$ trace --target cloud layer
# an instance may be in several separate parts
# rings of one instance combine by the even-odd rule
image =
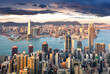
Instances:
[[[77,12],[84,14],[91,14],[101,17],[105,16],[109,16],[110,14],[110,1],[104,0],[106,1],[102,0],[96,0],[98,1],[92,0],[93,1],[87,0],[84,1],[80,0],[73,0],[75,1],[69,0],[70,1],[64,0],[63,2],[59,3],[54,3],[58,6],[56,7],[63,8],[67,8],[72,10],[72,9],[76,10],[74,11]]]
[[[25,10],[19,10],[21,9],[17,10],[19,9],[14,9],[7,7],[3,8],[0,8],[0,14],[8,15],[8,14],[21,15],[32,15],[37,14],[41,13],[39,14],[51,13],[55,13],[57,11],[45,10],[37,11]]]
[[[18,0],[13,0],[9,2],[8,0],[2,0],[0,4],[8,4],[7,7],[10,3],[10,5],[13,4],[14,4],[16,9],[17,6],[23,6],[23,7],[27,5],[28,6],[43,8],[51,7],[49,5],[53,3],[57,5],[57,8],[63,8],[61,9],[66,8],[72,10],[76,10],[74,11],[80,13],[85,14],[90,14],[95,15],[101,17],[105,16],[109,16],[110,14],[110,8],[109,10],[110,6],[110,0],[47,0],[43,1],[45,0],[41,0],[35,1],[37,0],[30,0],[32,1],[28,0],[22,0],[22,2]],[[34,13],[32,14],[39,13],[39,11],[34,12],[21,10],[17,11],[19,10],[14,10],[18,13],[16,14],[21,14],[18,12],[23,11],[24,15],[25,13],[27,14]],[[11,9],[7,9],[9,10],[9,13],[11,13],[13,12],[16,13]],[[1,8],[0,12],[3,12],[4,10],[4,8]],[[51,10],[47,11],[51,13]],[[45,13],[45,11],[44,11],[40,13]],[[7,12],[6,12],[3,14],[8,13],[8,12]]]

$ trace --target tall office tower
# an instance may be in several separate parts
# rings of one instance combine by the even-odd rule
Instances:
[[[19,74],[20,66],[20,55],[17,55],[17,74]]]
[[[24,58],[24,68],[27,67],[28,57],[28,55],[25,55]]]
[[[33,52],[33,46],[30,44],[28,47],[28,52],[29,54]]]
[[[28,57],[27,61],[28,59],[27,63],[27,67],[30,68],[30,57]]]
[[[89,51],[89,47],[84,47],[84,52],[86,55]]]
[[[103,60],[101,56],[100,59],[100,74],[103,72]]]
[[[52,53],[52,48],[49,48],[48,51],[48,53]]]
[[[75,73],[75,74],[79,74],[79,67],[77,66],[74,67]]]
[[[72,38],[72,44],[71,53],[74,54],[74,40]]]
[[[74,72],[74,58],[70,60],[72,61],[70,63],[72,64],[70,66],[71,74]]]
[[[32,74],[34,74],[36,73],[35,70],[36,72],[35,67],[36,67],[35,62],[36,60],[34,56],[33,55],[30,59],[30,69],[32,69]]]
[[[102,52],[105,52],[105,44],[104,43],[100,43]]]
[[[72,47],[71,42],[71,36],[69,35],[67,35],[65,39],[65,46],[64,44],[65,48],[66,53],[67,52],[71,52],[71,45]]]
[[[95,45],[95,49],[97,53],[104,52],[105,52],[105,44],[103,43],[96,43]]]
[[[35,69],[35,73],[38,74],[39,64],[39,60],[37,58],[35,61],[35,66],[36,64]]]
[[[8,68],[8,73],[11,73],[12,71],[12,59],[9,63]]]
[[[110,54],[110,44],[108,44],[108,50]]]
[[[77,48],[77,57],[81,62],[81,48]]]
[[[42,67],[42,62],[39,62],[39,65],[38,74],[42,74],[42,70],[43,66]]]
[[[83,49],[82,48],[82,43],[83,42],[79,41],[77,43],[77,48]]]
[[[101,49],[100,44],[101,43],[95,43],[95,49],[97,53],[99,53]]]
[[[44,51],[42,51],[42,61],[45,61],[46,60],[46,56]]]
[[[33,33],[32,34],[33,36],[37,36],[37,28],[33,28]]]
[[[39,61],[42,61],[42,53],[40,51],[39,56]]]
[[[17,63],[14,63],[13,66],[13,71],[16,72],[17,72]]]
[[[49,48],[48,51],[48,59],[50,59],[50,53],[52,53],[52,48]]]
[[[26,34],[30,35],[31,33],[31,20],[29,20],[28,23],[28,33]]]
[[[40,36],[40,28],[37,28],[37,36]]]
[[[94,43],[95,33],[95,27],[91,24],[89,24],[88,27],[88,40],[89,52],[92,52],[94,47],[93,48]]]
[[[55,58],[55,65],[58,67],[59,55],[59,53],[56,53]]]
[[[71,60],[69,56],[68,58],[68,68],[70,69],[71,64]]]
[[[48,50],[48,46],[47,42],[44,42],[42,45],[42,51],[44,51],[47,55]]]
[[[40,36],[40,28],[33,28],[33,36]]]
[[[20,56],[20,69],[22,70],[24,67],[24,55],[22,53]]]
[[[53,53],[51,53],[50,56],[50,63],[53,64]]]
[[[18,47],[17,46],[13,46],[12,49],[12,56],[15,56],[13,55],[18,53]]]

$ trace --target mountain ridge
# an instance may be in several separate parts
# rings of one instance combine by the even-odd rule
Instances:
[[[42,23],[38,22],[31,22],[31,24],[32,26],[37,25],[52,24],[55,25],[81,25],[81,23],[77,21],[71,21],[73,22],[69,21],[64,22],[62,21],[49,22],[50,21]],[[4,23],[0,22],[0,25],[9,26],[27,26],[28,23],[22,23],[10,22],[6,22]],[[102,25],[106,23],[104,23],[94,23],[92,24]],[[86,23],[82,25],[87,25],[87,23]]]

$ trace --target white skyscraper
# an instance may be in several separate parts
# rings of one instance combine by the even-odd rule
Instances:
[[[31,33],[31,20],[29,20],[28,23],[28,33],[26,34],[30,35]]]

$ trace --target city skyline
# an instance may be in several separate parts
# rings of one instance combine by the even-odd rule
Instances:
[[[82,23],[95,23],[93,22],[101,23],[105,23],[109,24],[110,23],[109,18],[110,20],[110,10],[109,12],[110,1],[106,0],[101,0],[93,1],[95,0],[90,1],[86,0],[85,1],[77,0],[71,1],[73,0],[66,1],[68,0],[50,0],[52,1],[48,0],[37,0],[39,1],[33,0],[22,0],[22,2],[19,0],[13,0],[9,2],[8,0],[3,0],[2,2],[1,0],[0,7],[0,22],[9,22],[9,21],[22,23],[25,22],[25,23],[30,19],[34,22],[39,22],[56,21],[78,21]]]
[[[110,20],[109,22],[110,16],[110,1],[106,0],[53,0],[0,0],[0,74],[110,74]]]

